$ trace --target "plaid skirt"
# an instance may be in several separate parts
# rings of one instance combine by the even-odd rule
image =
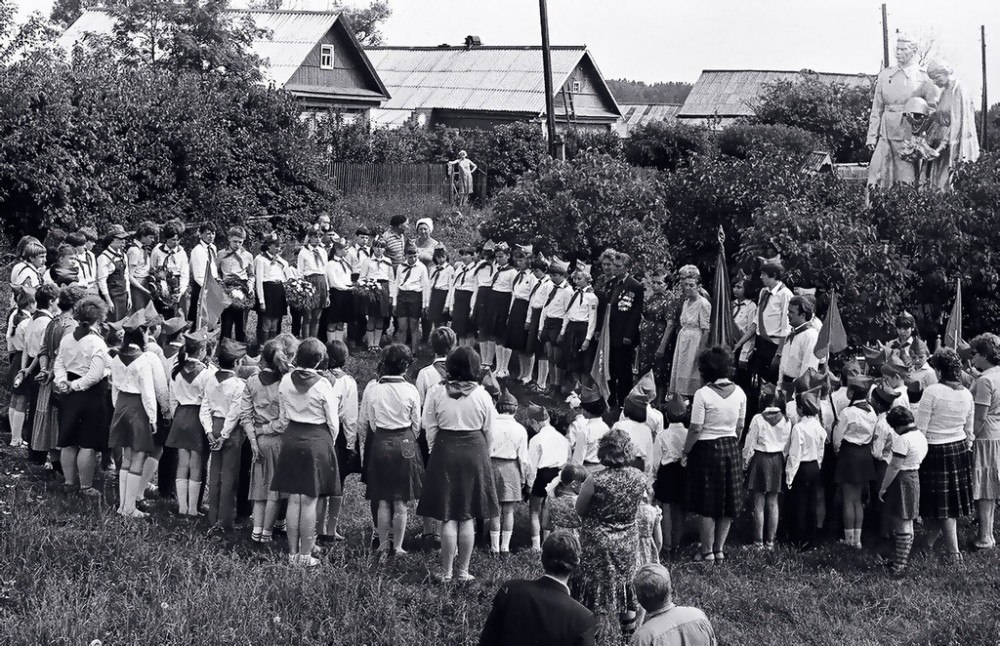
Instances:
[[[915,470],[899,471],[893,481],[888,488],[884,497],[883,513],[893,517],[908,520],[919,518],[920,484],[919,473]]]
[[[973,508],[971,454],[964,439],[953,443],[929,445],[926,457],[919,468],[920,500],[920,516],[924,518],[955,518],[971,514]]]
[[[737,437],[732,436],[711,440],[698,440],[689,454],[686,469],[687,478],[686,501],[686,510],[708,518],[735,518],[741,512],[743,497],[741,458]]]

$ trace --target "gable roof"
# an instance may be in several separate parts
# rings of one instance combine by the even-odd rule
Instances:
[[[872,75],[814,72],[810,70],[792,71],[748,70],[704,70],[697,81],[677,114],[677,118],[734,117],[753,116],[753,104],[762,96],[766,85],[781,81],[797,81],[808,75],[814,75],[824,81],[831,83],[836,82],[859,86],[870,86],[876,78]]]
[[[254,38],[251,45],[252,51],[264,61],[261,71],[264,79],[280,87],[285,85],[322,38],[327,33],[336,26],[345,33],[356,49],[359,57],[375,85],[386,98],[390,95],[346,21],[337,12],[268,10],[247,10],[231,9],[225,11],[226,15],[237,21],[250,16],[257,28],[269,31],[268,36]],[[112,13],[106,9],[91,9],[84,12],[58,39],[58,44],[67,51],[89,33],[107,35],[112,33],[115,21]]]
[[[512,112],[542,115],[545,111],[544,79],[541,48],[536,46],[494,46],[442,47],[371,47],[366,50],[378,74],[391,89],[392,97],[383,107],[387,109],[411,109],[426,108],[494,112]],[[581,67],[591,75],[595,88],[602,99],[603,109],[592,108],[576,109],[578,117],[604,117],[612,120],[620,116],[621,112],[590,53],[584,46],[551,47],[553,89],[557,95],[574,70]]]

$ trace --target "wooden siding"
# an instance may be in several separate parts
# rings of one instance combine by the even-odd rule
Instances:
[[[378,92],[379,88],[369,81],[363,71],[363,63],[347,37],[343,32],[344,27],[338,22],[323,37],[315,46],[289,80],[287,85],[299,85],[328,87],[333,94],[339,89],[358,89]],[[334,45],[334,69],[322,69],[320,65],[322,45]]]
[[[330,162],[327,166],[327,172],[337,190],[344,195],[375,194],[423,194],[440,195],[444,198],[448,197],[450,192],[447,181],[447,164],[374,164],[339,162]]]

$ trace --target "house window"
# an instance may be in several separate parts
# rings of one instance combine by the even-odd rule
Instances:
[[[333,45],[321,45],[321,56],[320,65],[321,69],[334,69],[334,49]]]
[[[581,92],[582,86],[581,82],[579,81],[573,81],[571,86],[571,90],[573,93],[577,93]]]

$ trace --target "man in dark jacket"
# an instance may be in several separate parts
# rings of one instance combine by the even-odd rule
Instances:
[[[610,396],[609,405],[620,408],[633,385],[633,369],[638,341],[643,308],[644,289],[641,284],[627,273],[631,258],[625,253],[616,251],[612,253],[610,265],[612,273],[607,291],[608,325],[610,351],[608,359]]]
[[[541,559],[545,574],[537,580],[514,580],[502,585],[495,597],[479,641],[480,646],[592,646],[595,642],[596,623],[593,614],[569,595],[568,579],[577,567],[580,559],[580,543],[572,534],[564,531],[556,531],[549,535],[543,545]]]

